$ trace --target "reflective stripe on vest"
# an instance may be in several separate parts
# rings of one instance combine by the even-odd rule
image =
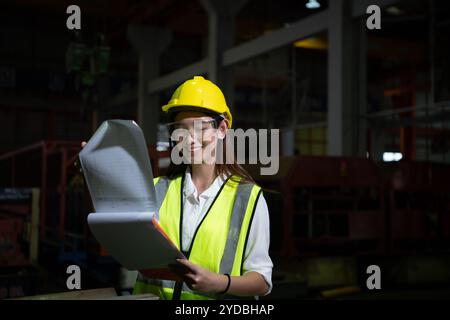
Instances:
[[[242,268],[246,243],[251,222],[261,190],[259,186],[251,184],[241,183],[239,178],[234,177],[224,182],[216,197],[198,227],[192,240],[190,249],[187,255],[190,261],[217,273],[226,273],[236,276],[243,274]],[[181,203],[182,199],[182,188],[184,181],[184,175],[172,180],[163,177],[154,179],[157,198],[157,205],[160,211],[159,221],[166,233],[180,250],[181,244],[180,232],[182,219]],[[171,299],[175,284],[175,281],[149,279],[139,274],[135,288],[134,293],[150,292],[158,295],[164,299]],[[183,283],[181,299],[214,299],[227,297],[191,291],[187,285]]]
[[[163,177],[158,177],[154,179],[154,183],[155,187],[156,195],[157,213],[156,218],[159,219],[159,211],[163,202],[165,195],[166,195],[169,184],[169,180],[167,178]]]

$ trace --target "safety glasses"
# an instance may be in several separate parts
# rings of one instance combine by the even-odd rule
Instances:
[[[200,118],[192,120],[184,120],[168,123],[166,125],[170,135],[176,130],[179,129],[189,130],[190,132],[194,132],[191,130],[197,130],[200,132],[204,132],[210,129],[217,129],[220,123],[224,118],[221,114],[211,119],[202,119]]]
[[[169,133],[169,142],[171,149],[176,144],[182,141],[189,135],[196,140],[208,140],[209,135],[213,134],[218,127],[221,122],[225,119],[223,115],[219,115],[209,119],[204,119],[200,118],[192,120],[185,120],[168,123],[165,125],[168,129]]]

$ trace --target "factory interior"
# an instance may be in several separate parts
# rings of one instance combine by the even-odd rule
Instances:
[[[263,191],[269,210],[273,290],[261,300],[345,300],[450,299],[450,76],[450,2],[442,0],[151,0],[105,0],[55,1],[9,0],[1,2],[0,27],[0,299],[57,299],[74,297],[66,285],[68,265],[77,265],[81,268],[83,298],[116,296],[131,299],[137,272],[125,269],[96,241],[86,220],[93,209],[78,158],[81,146],[106,119],[135,120],[144,133],[154,177],[164,176],[170,160],[166,115],[161,110],[180,83],[200,75],[220,86],[232,113],[234,128],[279,130],[279,168],[275,175],[261,175],[260,164],[244,165]],[[81,29],[68,29],[68,6],[76,4],[81,10]],[[377,266],[381,273],[381,288],[369,288],[370,266]],[[380,9],[379,25],[371,24],[368,9],[373,4]]]

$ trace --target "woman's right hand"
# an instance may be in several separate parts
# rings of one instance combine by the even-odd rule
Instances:
[[[77,158],[74,162],[74,166],[77,167],[79,167],[79,163],[78,156]],[[87,143],[86,141],[82,141],[81,144],[81,148],[84,148]],[[80,165],[79,172],[82,173],[82,169]]]

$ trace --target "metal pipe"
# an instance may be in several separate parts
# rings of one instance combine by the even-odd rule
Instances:
[[[434,62],[435,50],[435,2],[436,1],[432,0],[430,2],[430,22],[429,27],[430,49],[430,62],[429,60],[430,66],[430,90],[428,106],[426,109],[426,117],[427,121],[426,126],[429,130],[429,123],[428,119],[429,115],[429,106],[434,104],[435,100],[435,64]],[[426,161],[429,161],[430,148],[429,143],[429,138],[427,135],[426,140]]]
[[[41,153],[42,157],[41,170],[41,210],[40,208],[41,218],[40,224],[41,238],[45,240],[46,213],[47,215],[46,208],[47,185],[47,146],[45,142],[41,142],[42,149]]]
[[[415,111],[422,110],[427,110],[425,109],[432,110],[441,109],[442,111],[446,109],[450,109],[450,101],[446,101],[444,102],[434,103],[434,104],[430,106],[427,104],[419,106],[413,106],[391,110],[382,111],[373,113],[360,115],[360,117],[367,118],[375,118],[380,117],[389,116],[405,112]]]
[[[66,205],[66,201],[67,169],[66,165],[67,159],[67,150],[63,148],[60,149],[61,155],[61,174],[59,190],[60,194],[60,205],[59,212],[60,216],[59,225],[59,236],[61,241],[64,240],[65,218]]]
[[[40,141],[38,142],[33,144],[16,150],[5,153],[0,156],[0,161],[13,157],[17,155],[31,151],[35,149],[38,149],[42,147],[45,143],[44,141]]]
[[[296,70],[296,51],[294,46],[292,46],[291,52],[292,58],[291,56],[292,62],[291,82],[292,88],[292,99],[291,104],[292,122],[291,126],[294,128],[296,126],[297,122],[297,87],[296,83],[297,79]]]
[[[435,49],[436,42],[435,35],[435,2],[436,1],[432,0],[430,2],[430,23],[429,27],[430,45],[430,86],[431,84],[430,93],[430,102],[429,100],[430,105],[434,104],[435,102],[435,61],[434,63]]]
[[[327,122],[314,122],[316,123],[312,123],[300,124],[295,126],[294,129],[305,129],[316,128],[320,128],[327,127]]]
[[[15,157],[14,155],[11,159],[11,175],[12,183],[12,187],[15,188]]]

